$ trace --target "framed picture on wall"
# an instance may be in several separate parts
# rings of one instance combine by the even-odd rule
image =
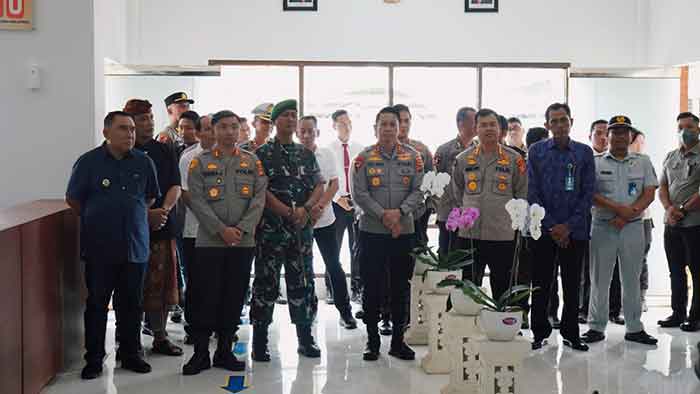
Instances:
[[[465,0],[465,12],[491,12],[495,13],[498,12],[498,6],[499,0]]]
[[[283,7],[284,11],[318,11],[318,0],[283,0]]]

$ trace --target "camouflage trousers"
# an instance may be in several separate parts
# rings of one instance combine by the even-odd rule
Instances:
[[[280,276],[281,267],[284,266],[288,305],[291,320],[293,324],[302,325],[311,325],[315,319],[317,311],[317,299],[314,286],[312,228],[308,226],[296,233],[285,227],[278,227],[274,229],[262,227],[258,233],[258,237],[255,264],[255,278],[253,284],[253,289],[250,314],[251,324],[269,325],[273,320],[274,306],[279,294]]]

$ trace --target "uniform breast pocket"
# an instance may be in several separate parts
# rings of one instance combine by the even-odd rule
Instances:
[[[497,175],[492,184],[492,193],[500,195],[513,195],[512,186],[512,181],[510,176],[504,175]]]
[[[129,194],[135,197],[139,197],[144,195],[146,187],[146,182],[145,177],[140,173],[136,172],[130,175],[129,182],[126,183]]]
[[[393,178],[393,183],[400,189],[408,189],[412,183],[413,179],[415,175],[415,169],[411,167],[402,167],[398,169],[398,177]]]
[[[204,188],[205,196],[206,200],[211,202],[222,201],[225,199],[226,185],[224,179],[220,176],[210,178],[205,181]]]
[[[385,169],[382,167],[368,166],[366,170],[367,183],[369,188],[375,188],[382,187],[386,185],[386,178]]]
[[[464,193],[467,194],[479,194],[482,192],[483,184],[482,186],[483,180],[481,174],[478,172],[466,171],[464,175],[465,184],[465,188]]]
[[[598,173],[598,193],[611,194],[615,193],[615,188],[617,181],[612,173],[607,174]]]

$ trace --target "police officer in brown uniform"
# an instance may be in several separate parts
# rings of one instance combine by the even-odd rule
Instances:
[[[380,341],[378,329],[379,309],[384,297],[387,271],[391,281],[391,307],[393,327],[390,355],[407,360],[415,359],[415,353],[405,343],[403,337],[410,277],[412,273],[412,259],[409,254],[415,243],[414,212],[423,197],[420,188],[424,171],[422,158],[418,152],[398,141],[399,114],[394,107],[385,107],[377,114],[375,127],[378,143],[363,150],[354,161],[352,171],[352,199],[362,210],[359,223],[360,233],[360,262],[361,274],[365,287],[363,297],[364,321],[367,327],[368,341],[363,357],[367,361],[376,361],[379,355]]]
[[[199,222],[196,244],[196,261],[188,268],[189,278],[187,320],[190,324],[194,345],[194,356],[183,368],[183,374],[192,375],[210,367],[208,344],[212,331],[217,333],[218,343],[213,362],[213,366],[235,371],[245,370],[245,363],[236,359],[232,353],[233,333],[238,323],[250,277],[255,243],[255,230],[264,209],[267,180],[259,160],[253,153],[235,147],[240,126],[237,115],[230,111],[220,111],[212,116],[212,123],[218,143],[210,150],[206,150],[192,160],[189,167],[188,187],[191,198],[191,208]]]
[[[515,244],[510,217],[505,208],[507,202],[515,198],[525,199],[527,195],[527,186],[526,163],[519,153],[500,143],[498,137],[501,132],[497,114],[489,109],[482,109],[476,113],[476,128],[480,143],[468,149],[456,157],[451,183],[457,205],[466,208],[471,207],[480,209],[480,217],[471,229],[460,230],[457,247],[461,249],[468,248],[472,242],[476,250],[474,265],[463,268],[463,277],[480,285],[483,277],[484,269],[488,265],[490,272],[490,283],[493,295],[497,299],[507,290]]]

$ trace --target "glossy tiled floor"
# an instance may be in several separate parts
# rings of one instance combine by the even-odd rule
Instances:
[[[161,393],[165,394],[226,393],[221,387],[227,385],[230,376],[245,375],[245,385],[250,387],[242,393],[259,394],[314,394],[369,393],[438,394],[449,378],[445,375],[425,375],[417,362],[400,361],[387,355],[388,337],[383,344],[382,356],[378,362],[370,363],[361,360],[365,338],[363,326],[356,330],[348,331],[338,327],[336,309],[321,302],[316,335],[323,352],[322,359],[312,360],[298,357],[296,353],[296,338],[285,307],[276,307],[275,324],[271,336],[273,356],[272,363],[250,363],[246,374],[232,374],[220,369],[212,369],[193,377],[183,377],[179,371],[193,349],[187,345],[185,356],[176,358],[146,354],[154,372],[139,376],[115,367],[113,343],[107,345],[109,354],[104,375],[100,379],[86,382],[80,380],[78,370],[59,376],[44,392],[52,394],[114,393]],[[648,332],[660,338],[657,348],[623,342],[624,328],[610,325],[607,340],[593,346],[589,353],[578,353],[562,347],[560,338],[552,336],[548,347],[532,353],[526,360],[523,393],[528,394],[562,393],[567,394],[591,394],[595,389],[601,394],[634,394],[638,393],[671,394],[700,393],[700,384],[692,370],[692,362],[696,358],[695,343],[700,340],[700,334],[686,334],[677,329],[657,329],[655,321],[667,314],[668,309],[655,307],[643,316]],[[181,325],[172,324],[168,325],[171,337],[181,344],[184,333]],[[245,347],[249,338],[249,325],[241,333]],[[425,347],[416,347],[418,359],[425,353]],[[152,339],[144,336],[144,345],[148,348]],[[108,338],[113,338],[112,320]]]

